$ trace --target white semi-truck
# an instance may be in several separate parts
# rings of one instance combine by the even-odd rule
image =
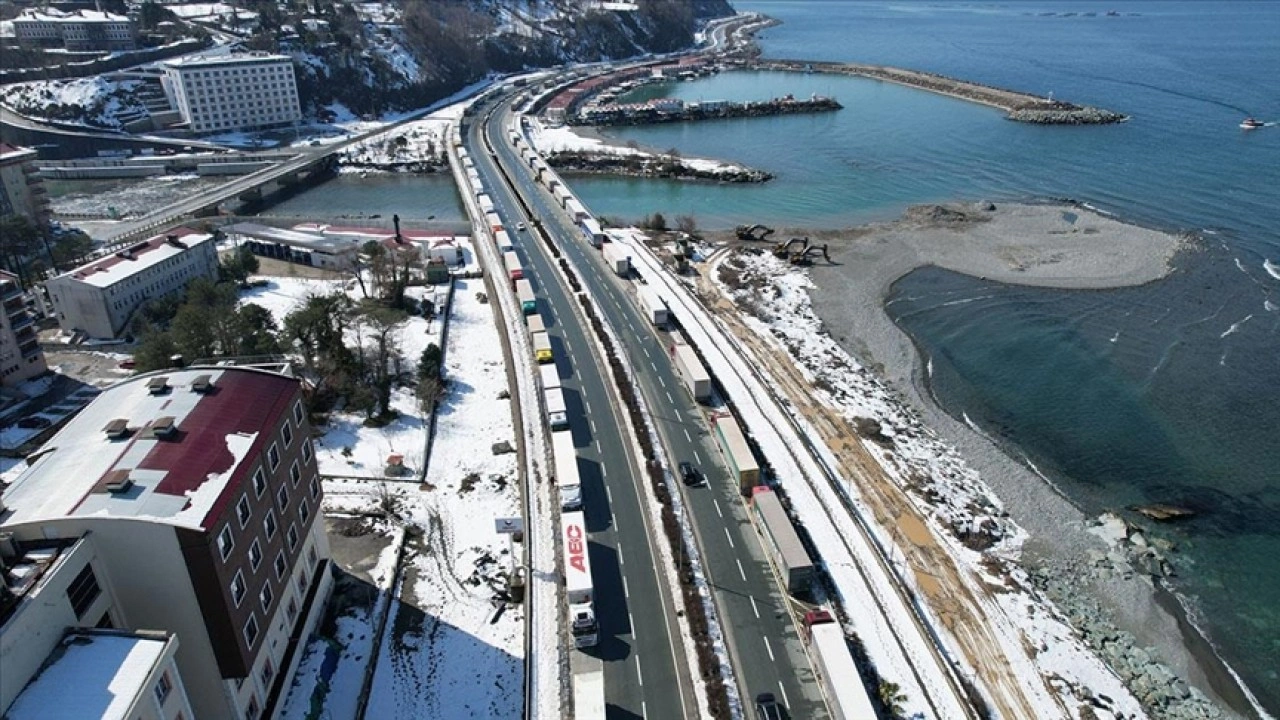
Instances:
[[[807,612],[804,619],[809,650],[832,716],[837,720],[875,720],[877,715],[860,677],[841,627],[825,609]]]
[[[621,277],[626,277],[629,275],[631,266],[630,261],[630,253],[627,248],[616,243],[605,243],[602,248],[602,255],[606,263],[612,272]]]
[[[669,319],[669,309],[661,297],[651,288],[647,286],[638,286],[637,291],[638,300],[648,319],[653,325],[661,327],[666,325]]]
[[[560,430],[569,428],[569,424],[566,406],[562,388],[557,387],[549,389],[544,389],[544,400],[546,408],[548,422],[552,430]]]
[[[552,446],[554,463],[555,481],[563,511],[575,511],[582,510],[582,495],[577,460],[577,453],[572,440],[572,433],[566,430],[552,432]]]
[[[700,402],[709,400],[712,393],[711,378],[694,351],[690,346],[682,344],[673,344],[671,348],[671,354],[674,366],[682,381],[695,399]]]
[[[594,647],[598,642],[598,628],[593,603],[594,590],[588,551],[588,543],[583,512],[562,512],[561,519],[564,570],[566,585],[567,609],[569,624],[575,647]]]

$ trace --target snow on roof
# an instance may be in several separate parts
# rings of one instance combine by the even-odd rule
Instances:
[[[138,243],[113,255],[98,259],[64,274],[60,278],[71,278],[96,287],[106,288],[213,239],[212,235],[199,233],[188,228],[179,228],[164,235],[160,235]]]
[[[188,69],[193,68],[203,68],[242,64],[250,64],[268,62],[292,62],[292,58],[286,55],[254,52],[249,53],[219,54],[215,55],[209,54],[190,55],[166,61],[162,64],[169,67]]]
[[[357,244],[341,238],[329,237],[321,233],[309,232],[298,229],[287,229],[247,222],[232,224],[221,229],[228,235],[239,235],[262,241],[274,242],[297,247],[302,247],[332,254],[337,254],[359,250]]]
[[[245,458],[258,458],[299,387],[292,377],[256,369],[228,367],[193,367],[188,369],[155,372],[130,378],[103,391],[31,457],[32,463],[14,480],[3,497],[11,512],[5,524],[20,524],[67,517],[108,517],[147,520],[198,529],[207,527],[218,515],[249,470]],[[213,391],[196,392],[192,385],[206,375]],[[154,428],[161,427],[170,422],[174,431],[157,438]],[[126,425],[121,436],[110,435],[112,426]],[[164,390],[154,387],[167,378]]]
[[[188,3],[172,5],[167,5],[166,9],[181,18],[189,20],[204,19],[220,19],[224,17],[229,19],[232,15],[240,21],[244,22],[257,20],[258,16],[256,12],[232,6],[225,3],[218,2],[216,3]]]
[[[4,716],[10,720],[70,718],[108,718],[124,720],[138,697],[149,690],[146,686],[170,639],[117,633],[84,632],[68,634],[51,654],[50,661],[17,697]]]
[[[35,150],[0,142],[0,163],[4,163],[15,160],[24,160],[35,157],[38,153]]]
[[[109,22],[128,22],[128,17],[94,10],[81,10],[65,12],[52,8],[47,8],[42,10],[27,10],[21,13],[15,20],[20,22],[24,21],[33,22],[92,22],[96,23]]]

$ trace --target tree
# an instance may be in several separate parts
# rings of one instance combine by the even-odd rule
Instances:
[[[892,717],[900,717],[904,714],[902,704],[907,700],[907,696],[901,692],[901,688],[898,684],[891,682],[882,680],[877,689],[878,698],[885,709]]]
[[[268,309],[253,303],[248,303],[239,308],[237,315],[237,321],[239,328],[239,354],[247,356],[272,355],[280,352],[280,344],[277,338],[278,329],[275,320]]]
[[[360,318],[363,327],[371,333],[372,345],[368,348],[362,348],[368,355],[365,365],[368,384],[373,390],[375,394],[374,402],[369,411],[369,418],[384,416],[390,412],[390,393],[393,381],[391,367],[398,357],[396,335],[407,318],[406,314],[399,310],[374,305],[368,307]]]
[[[645,225],[647,229],[658,231],[667,231],[667,223],[665,218],[660,212],[655,212],[645,220]]]
[[[691,236],[697,236],[697,226],[696,219],[691,215],[678,215],[675,219],[677,230]]]
[[[88,235],[81,231],[77,230],[60,234],[53,241],[51,251],[53,261],[56,267],[68,267],[91,252],[93,248],[93,241]]]
[[[434,343],[429,343],[424,350],[420,359],[418,370],[418,375],[420,379],[432,378],[438,378],[442,377],[443,369],[442,363],[443,355],[441,348]]]
[[[219,275],[223,280],[236,283],[242,286],[246,284],[249,276],[259,271],[260,264],[258,258],[244,245],[223,256],[219,266]]]
[[[146,372],[166,368],[170,366],[171,357],[179,352],[169,332],[161,330],[152,330],[145,334],[134,352],[135,369],[139,372]]]
[[[30,263],[41,247],[42,234],[39,227],[25,216],[13,214],[0,217],[0,256],[3,260],[7,269],[18,275],[24,285],[29,281]]]

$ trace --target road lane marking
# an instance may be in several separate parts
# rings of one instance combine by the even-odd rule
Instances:
[[[674,400],[669,391],[665,393],[669,403],[674,404]]]
[[[727,539],[731,548],[735,547],[734,543],[727,528],[728,527],[723,528],[723,529]]]
[[[771,645],[766,635],[763,639],[766,647],[766,649],[771,661],[776,662],[774,654],[772,650]]]
[[[760,619],[760,615],[759,613],[757,604],[753,596],[748,596],[755,616],[758,619]]]
[[[656,366],[651,360],[650,365],[654,372],[657,372]]]
[[[718,503],[718,501],[713,498],[713,504],[719,517],[723,518],[723,513],[722,515],[721,509]]]
[[[695,458],[700,465],[702,462],[699,455],[697,451],[695,450],[694,452]]]
[[[643,351],[646,356],[647,357],[651,357],[650,353],[647,347],[646,345],[646,347],[642,347]]]
[[[594,419],[589,419],[589,421],[593,435],[597,434],[597,430],[596,425],[594,422]]]
[[[606,493],[608,500],[611,506],[613,503],[613,501],[611,493],[611,489],[606,484]]]
[[[643,687],[643,677],[639,661],[638,653],[636,659],[636,671],[638,679],[638,684]]]
[[[739,559],[735,559],[741,577],[744,582],[746,581],[745,572],[741,563]]]
[[[665,380],[660,376],[659,375],[658,379],[660,383],[663,388],[666,388]]]
[[[600,467],[601,469],[601,474],[602,478],[607,477],[607,467],[602,464]]]
[[[583,402],[585,411],[589,414],[591,413],[591,410],[589,402],[584,397]]]
[[[647,703],[642,699],[641,715],[642,719],[647,717]]]
[[[675,415],[677,420],[682,420],[682,416],[679,410],[673,407],[673,411]]]
[[[784,688],[781,681],[779,680],[778,684],[780,692],[784,701],[784,705],[789,708],[791,707],[791,704]]]
[[[626,576],[623,576],[624,594],[625,597],[629,598],[629,587]]]
[[[686,439],[690,442],[692,442],[692,439],[687,429],[688,428],[684,429],[683,428],[684,435],[685,433]]]
[[[615,544],[615,548],[618,555],[620,565],[623,561],[623,555],[621,542],[617,541]]]

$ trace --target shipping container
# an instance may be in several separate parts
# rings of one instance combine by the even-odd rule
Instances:
[[[546,409],[548,423],[553,431],[567,429],[569,424],[563,389],[558,388],[544,389],[544,401]],[[576,481],[576,472],[574,480]]]
[[[630,262],[630,251],[628,247],[620,245],[616,243],[605,243],[602,249],[602,255],[606,264],[612,272],[621,277],[625,277],[629,276],[631,267]]]
[[[715,413],[711,418],[717,442],[733,475],[738,481],[740,491],[745,495],[749,494],[753,488],[759,484],[759,467],[737,423],[730,413]]]
[[[679,344],[672,346],[671,351],[674,366],[683,383],[697,401],[702,402],[710,399],[712,392],[711,378],[692,347],[685,345]]]
[[[594,247],[600,248],[607,238],[599,223],[594,218],[588,217],[578,222],[578,226],[585,240]]]
[[[543,320],[540,314],[534,313],[534,314],[526,316],[526,322],[528,331],[531,335],[538,332],[545,332],[546,328]]]
[[[562,387],[561,380],[557,366],[554,364],[541,365],[539,368],[541,384],[544,389],[558,388]]]
[[[574,221],[577,222],[589,217],[589,213],[577,198],[569,198],[565,203],[564,208]]]
[[[646,317],[651,324],[661,327],[666,325],[669,320],[669,310],[665,302],[660,295],[649,286],[642,285],[637,288],[637,295],[639,303],[644,312]]]
[[[524,277],[523,268],[518,256],[515,252],[505,252],[502,257],[504,267],[506,270],[509,280],[515,281]]]
[[[753,487],[751,496],[752,516],[758,530],[765,540],[765,545],[775,568],[790,594],[797,595],[809,595],[815,571],[813,564],[801,542],[789,517],[774,492],[767,486]]]
[[[826,696],[828,706],[834,720],[876,720],[877,716],[869,695],[860,677],[843,630],[825,609],[807,612],[804,618],[807,638],[816,673]]]
[[[514,247],[507,232],[503,229],[501,230],[495,231],[495,243],[499,252],[504,253],[513,252]]]

